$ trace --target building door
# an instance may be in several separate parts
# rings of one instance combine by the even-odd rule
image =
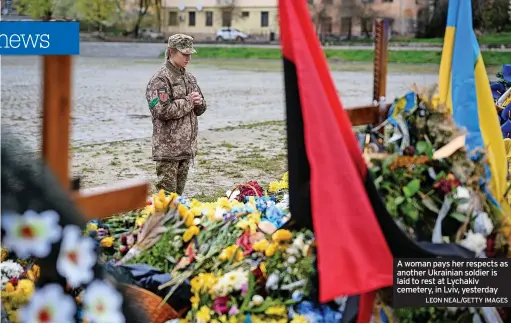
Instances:
[[[232,10],[223,10],[222,13],[222,27],[231,27],[232,21]]]

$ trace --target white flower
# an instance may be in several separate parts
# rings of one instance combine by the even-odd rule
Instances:
[[[40,258],[48,256],[51,250],[51,245],[59,240],[61,236],[61,226],[58,224],[60,216],[53,210],[44,211],[39,214],[32,210],[28,210],[22,215],[8,212],[1,215],[2,227],[6,232],[4,239],[4,248],[14,251],[19,258],[25,259],[30,257],[31,255]]]
[[[264,302],[264,298],[262,296],[258,295],[254,295],[251,300],[254,306],[258,306],[262,304]]]
[[[60,252],[57,262],[57,270],[60,275],[67,279],[67,283],[73,288],[89,282],[93,279],[94,275],[92,268],[96,262],[95,242],[89,237],[82,236],[79,226],[69,225],[64,228]]]
[[[474,233],[470,231],[465,234],[465,238],[461,241],[460,240],[460,245],[474,252],[475,252],[476,256],[479,255],[486,249],[487,245],[486,239],[482,234],[478,233]]]
[[[241,269],[237,269],[224,274],[212,288],[217,296],[225,296],[233,291],[240,291],[243,287],[244,284],[248,283],[248,271]]]
[[[271,290],[275,290],[278,288],[279,278],[279,273],[273,273],[269,275],[266,284],[266,288]]]
[[[478,213],[475,219],[474,226],[474,231],[477,233],[484,234],[482,235],[487,236],[491,234],[494,228],[492,221],[489,217],[487,213],[483,212],[479,213]]]
[[[107,282],[100,280],[95,280],[88,286],[84,292],[83,298],[84,312],[83,316],[88,322],[117,323],[125,322],[125,318],[122,312],[122,308],[123,300],[122,295],[109,284]]]
[[[470,199],[471,193],[470,195],[470,191],[467,188],[462,186],[458,186],[456,189],[455,198],[458,199]],[[471,206],[470,201],[466,202],[458,205],[456,211],[462,213],[467,213],[469,210]]]
[[[57,284],[48,284],[40,289],[36,290],[29,303],[18,311],[21,321],[25,323],[70,323],[75,322],[74,316],[76,311],[76,305],[72,297],[65,294],[61,286]]]
[[[294,264],[296,262],[296,258],[293,256],[291,256],[287,258],[287,262],[290,264]]]
[[[240,193],[240,190],[236,190],[233,192],[232,190],[228,190],[227,192],[226,190],[226,197],[230,197],[229,200],[230,201],[231,201],[235,200],[236,196],[237,198]]]
[[[6,260],[0,264],[1,282],[1,289],[3,290],[8,281],[13,278],[20,278],[20,277],[24,271],[23,267],[19,264],[11,260]]]
[[[225,218],[223,216],[226,211],[226,210],[218,206],[217,205],[215,212],[214,217],[213,217],[215,221],[221,221]]]

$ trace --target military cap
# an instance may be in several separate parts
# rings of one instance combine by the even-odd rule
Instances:
[[[192,54],[196,53],[196,51],[193,47],[193,38],[190,36],[183,34],[175,34],[171,36],[170,36],[168,40],[168,47],[170,48],[174,48],[180,51],[181,53],[186,54]]]

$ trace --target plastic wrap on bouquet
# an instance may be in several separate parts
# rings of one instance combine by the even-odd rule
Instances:
[[[30,152],[26,152],[21,142],[3,132],[1,147],[2,159],[1,163],[2,203],[1,207],[2,233],[2,265],[10,260],[14,263],[28,265],[34,262],[38,267],[31,266],[32,274],[27,271],[17,278],[11,278],[2,291],[2,304],[10,321],[21,322],[79,322],[83,320],[101,322],[147,322],[147,318],[143,311],[131,308],[131,299],[125,295],[123,290],[112,277],[105,274],[98,265],[96,246],[92,240],[80,234],[85,223],[81,214],[66,192],[62,190],[57,180],[40,159],[33,158]]]

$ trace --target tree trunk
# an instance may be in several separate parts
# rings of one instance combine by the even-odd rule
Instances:
[[[147,12],[149,7],[149,0],[139,0],[139,9],[137,19],[134,28],[132,32],[134,37],[137,38],[139,34],[139,30],[141,22],[143,18]]]
[[[161,25],[162,21],[161,16],[161,0],[155,0],[156,19],[157,21],[157,32],[161,32]]]

